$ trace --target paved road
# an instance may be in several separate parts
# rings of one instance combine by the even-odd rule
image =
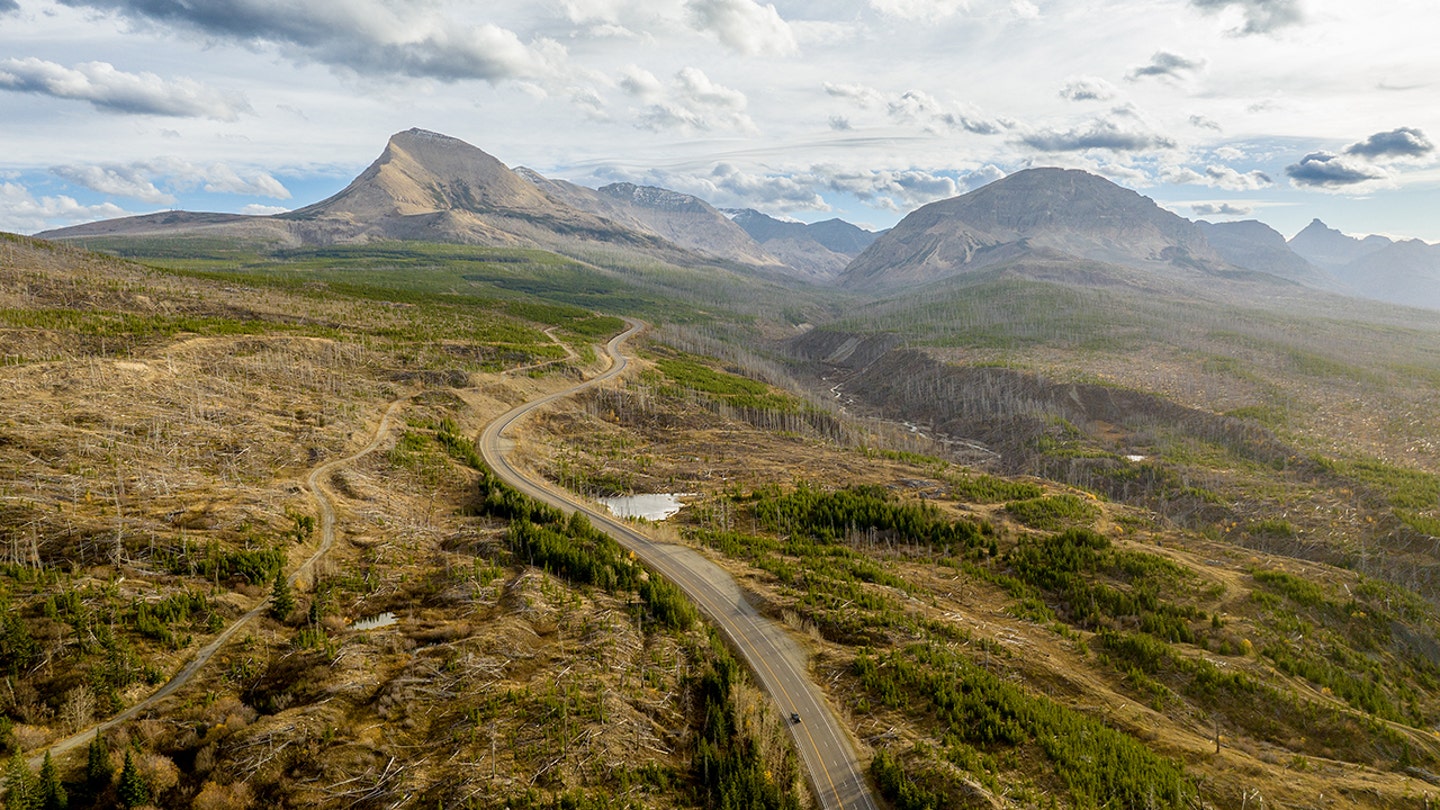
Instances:
[[[165,684],[149,696],[108,719],[74,734],[32,754],[28,762],[32,769],[40,767],[47,750],[55,760],[93,740],[96,734],[128,721],[174,693],[189,682],[236,633],[268,608],[268,595],[197,652],[196,656]],[[308,487],[320,510],[320,542],[316,550],[287,580],[293,585],[312,577],[314,566],[333,546],[336,517],[332,501],[322,482],[337,467],[354,461],[378,448],[386,435],[394,413],[401,403],[398,399],[387,408],[370,442],[363,448],[348,456],[327,462],[314,468],[307,479]]]
[[[506,431],[533,410],[622,374],[628,362],[620,347],[645,326],[631,319],[629,329],[609,342],[607,349],[612,361],[611,369],[589,381],[519,406],[498,418],[485,429],[478,444],[481,455],[498,476],[523,493],[568,512],[578,510],[658,572],[680,587],[728,638],[758,678],[782,718],[798,712],[803,722],[789,726],[818,800],[825,810],[876,810],[878,806],[862,776],[860,765],[854,750],[822,694],[807,675],[805,654],[780,626],[760,615],[748,602],[728,574],[690,548],[656,542],[631,525],[618,520],[597,508],[571,500],[569,496],[525,476],[508,462]]]

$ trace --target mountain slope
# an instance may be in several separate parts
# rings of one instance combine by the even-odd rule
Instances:
[[[841,275],[842,285],[857,289],[891,287],[928,282],[1013,260],[1042,251],[1055,251],[1070,256],[1173,274],[1184,268],[1204,270],[1222,268],[1225,264],[1195,224],[1161,208],[1151,200],[1087,172],[1050,168],[1023,170],[962,196],[926,205],[909,215],[862,253]]]
[[[547,178],[532,170],[521,167],[515,170],[516,174],[556,201],[617,223],[632,230],[657,236],[688,250],[711,257],[765,268],[780,269],[784,264],[762,248],[742,230],[720,212],[699,198],[665,189],[624,183],[611,184],[597,190],[560,180]]]
[[[1330,228],[1317,218],[1304,229],[1291,238],[1288,243],[1292,251],[1319,267],[1331,269],[1342,267],[1363,257],[1383,249],[1392,243],[1387,237],[1372,235],[1362,240],[1347,235],[1335,229]]]
[[[1266,273],[1311,286],[1328,289],[1337,289],[1342,286],[1335,278],[1294,252],[1280,233],[1264,223],[1254,220],[1210,224],[1203,220],[1196,223],[1211,245],[1224,260],[1240,268]]]
[[[1418,239],[1391,243],[1379,250],[1369,253],[1334,271],[1336,276],[1349,285],[1361,295],[1381,301],[1440,310],[1440,245],[1430,245]]]
[[[828,280],[836,275],[877,238],[876,234],[839,219],[833,219],[811,224],[779,220],[753,209],[729,210],[734,222],[766,250],[796,269],[818,280]]]

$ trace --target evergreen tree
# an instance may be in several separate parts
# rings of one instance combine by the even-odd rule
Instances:
[[[280,621],[284,621],[295,608],[295,599],[289,583],[284,574],[283,570],[277,570],[272,590],[270,610],[271,616]]]
[[[37,806],[38,795],[36,777],[30,769],[22,753],[16,750],[6,771],[6,793],[4,805],[7,810],[30,810]]]
[[[117,796],[122,805],[127,809],[146,804],[151,800],[150,789],[135,763],[131,752],[127,751],[117,787]]]
[[[85,785],[91,796],[98,796],[110,785],[113,775],[113,769],[110,761],[109,750],[98,731],[89,746],[85,774]]]
[[[105,792],[105,788],[109,787],[109,780],[115,777],[115,772],[109,763],[109,747],[105,743],[105,739],[97,730],[85,758],[85,792],[94,797]]]
[[[38,798],[40,810],[68,810],[68,795],[61,781],[57,770],[53,763],[50,753],[47,750],[39,775]]]

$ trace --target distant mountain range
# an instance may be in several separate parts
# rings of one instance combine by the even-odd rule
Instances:
[[[922,206],[887,232],[877,234],[836,219],[810,225],[777,219],[752,209],[720,211],[696,196],[624,182],[593,189],[506,165],[468,143],[437,133],[413,129],[393,135],[378,159],[342,191],[318,203],[275,216],[169,212],[97,222],[38,234],[50,239],[199,235],[261,240],[283,246],[411,240],[535,247],[577,254],[598,247],[647,255],[673,264],[719,264],[739,270],[876,294],[939,282],[984,270],[1017,268],[1082,283],[1121,277],[1160,283],[1214,283],[1224,279],[1250,278],[1440,310],[1440,246],[1373,236],[1358,240],[1315,221],[1289,241],[1261,222],[1195,223],[1161,208],[1149,198],[1083,171],[1041,167],[1018,172],[964,195]]]

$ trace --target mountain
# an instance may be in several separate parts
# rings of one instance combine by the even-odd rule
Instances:
[[[1288,241],[1291,250],[1318,267],[1333,269],[1343,267],[1363,257],[1381,250],[1393,243],[1386,237],[1374,235],[1359,239],[1330,228],[1317,218]]]
[[[1396,241],[1376,234],[1357,239],[1330,227],[1315,218],[1308,226],[1289,240],[1289,247],[1297,254],[1329,272],[1349,293],[1376,300],[1440,310],[1440,245],[1431,245],[1419,240]]]
[[[726,211],[736,224],[764,249],[797,270],[818,280],[827,280],[834,277],[877,238],[877,234],[839,219],[833,219],[811,224],[776,219],[753,209],[731,209]]]
[[[927,205],[910,214],[865,250],[839,277],[842,284],[853,289],[882,288],[924,283],[1030,257],[1067,256],[1177,275],[1187,271],[1225,269],[1225,263],[1195,224],[1161,208],[1150,199],[1087,172],[1054,168],[1023,170],[964,195]]]
[[[618,183],[595,189],[546,177],[532,170],[522,167],[515,170],[517,174],[553,199],[575,208],[610,220],[637,232],[651,234],[702,255],[764,268],[788,270],[782,261],[767,252],[739,227],[719,211],[697,197],[660,188],[623,183]]]
[[[1338,280],[1293,251],[1281,233],[1255,219],[1236,222],[1212,223],[1201,221],[1195,222],[1210,244],[1225,261],[1239,268],[1266,273],[1310,286],[1334,290],[1342,287]]]
[[[1431,245],[1419,240],[1392,242],[1378,250],[1366,253],[1348,264],[1333,271],[1335,275],[1361,296],[1387,302],[1440,310],[1440,245]]]
[[[545,248],[564,252],[598,244],[639,252],[671,263],[702,264],[723,260],[782,275],[792,275],[789,268],[758,246],[739,226],[698,198],[661,189],[618,184],[597,191],[546,178],[526,169],[512,170],[491,155],[459,139],[417,128],[392,135],[379,157],[344,189],[324,200],[287,213],[265,217],[175,212],[110,220],[46,232],[44,237],[62,240],[102,236],[204,236],[255,239],[287,246],[405,240]]]

